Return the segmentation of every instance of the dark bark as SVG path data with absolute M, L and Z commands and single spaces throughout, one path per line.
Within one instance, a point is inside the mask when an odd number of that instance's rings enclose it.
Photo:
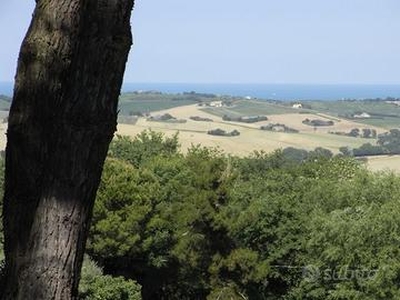
M 130 16 L 134 0 L 37 0 L 32 22 L 21 48 L 7 135 L 4 211 L 5 250 L 6 259 L 5 280 L 1 299 L 76 299 L 78 282 L 93 204 L 107 150 L 116 128 L 117 103 L 128 53 L 131 45 Z

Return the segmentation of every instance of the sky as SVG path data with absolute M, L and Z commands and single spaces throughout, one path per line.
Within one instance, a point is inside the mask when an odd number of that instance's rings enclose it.
M 238 83 L 358 84 L 400 84 L 400 0 L 394 0 L 206 0 L 198 1 L 182 0 L 136 0 L 132 20 L 134 39 L 125 74 L 125 82 Z M 13 81 L 19 48 L 29 24 L 34 6 L 35 0 L 0 1 L 0 81 Z

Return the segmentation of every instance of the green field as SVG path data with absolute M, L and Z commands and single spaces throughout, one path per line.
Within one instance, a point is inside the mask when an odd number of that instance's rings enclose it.
M 124 115 L 128 115 L 134 112 L 148 113 L 148 112 L 167 109 L 197 103 L 197 99 L 193 97 L 184 95 L 162 94 L 154 93 L 150 94 L 144 93 L 125 93 L 120 96 L 119 106 L 120 114 Z
M 226 115 L 239 117 L 240 116 L 268 115 L 282 114 L 291 113 L 297 113 L 300 111 L 298 109 L 294 109 L 291 107 L 282 103 L 276 103 L 267 101 L 245 100 L 239 100 L 235 101 L 232 107 L 227 107 L 215 108 L 209 107 L 202 109 L 211 114 L 218 116 L 222 116 Z
M 351 115 L 357 113 L 364 112 L 370 114 L 372 118 L 360 119 L 353 119 L 353 121 L 380 127 L 389 128 L 400 127 L 400 107 L 391 103 L 387 103 L 383 100 L 341 100 L 337 101 L 307 101 L 306 103 L 310 105 L 313 111 L 315 111 L 342 117 Z

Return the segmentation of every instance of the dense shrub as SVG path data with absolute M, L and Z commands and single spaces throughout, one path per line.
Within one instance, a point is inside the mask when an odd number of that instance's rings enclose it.
M 104 265 L 107 273 L 135 278 L 143 286 L 143 299 L 281 299 L 398 299 L 399 290 L 396 284 L 400 270 L 397 240 L 400 235 L 395 219 L 400 217 L 398 202 L 400 198 L 400 179 L 392 174 L 371 174 L 356 161 L 344 156 L 334 157 L 329 150 L 318 148 L 310 152 L 293 149 L 287 149 L 270 154 L 259 152 L 245 158 L 229 157 L 217 151 L 194 146 L 187 155 L 165 154 L 144 160 L 136 169 L 124 157 L 115 157 L 107 162 L 94 213 L 94 221 L 88 251 Z M 348 270 L 379 270 L 378 277 L 335 281 L 333 275 Z M 139 146 L 130 150 L 139 153 L 148 146 Z M 330 278 L 320 277 L 326 271 Z M 391 265 L 387 270 L 385 260 Z
M 184 155 L 177 152 L 177 139 L 146 131 L 136 139 L 116 138 L 110 150 L 110 156 L 106 162 L 94 209 L 93 221 L 87 251 L 103 268 L 90 261 L 85 261 L 80 289 L 81 299 L 139 299 L 140 285 L 143 299 L 200 299 L 234 299 L 275 300 L 316 299 L 399 300 L 400 260 L 400 228 L 397 223 L 400 218 L 400 177 L 389 173 L 370 173 L 358 161 L 346 156 L 333 156 L 329 150 L 318 148 L 312 151 L 286 149 L 272 153 L 256 152 L 244 158 L 228 156 L 214 149 L 193 147 Z
M 325 120 L 317 119 L 311 120 L 307 118 L 301 122 L 306 125 L 318 127 L 319 126 L 333 126 L 334 124 L 334 122 L 330 120 Z
M 140 286 L 135 282 L 131 280 L 127 280 L 122 277 L 114 277 L 107 275 L 103 275 L 102 269 L 93 261 L 89 257 L 85 257 L 84 262 L 82 267 L 81 278 L 79 289 L 79 299 L 82 300 L 141 300 Z
M 270 124 L 261 126 L 260 129 L 263 130 L 270 131 L 274 131 L 290 133 L 298 133 L 299 131 L 293 128 L 291 128 L 283 124 L 277 123 L 273 124 L 273 123 Z
M 232 116 L 225 115 L 221 118 L 225 121 L 241 122 L 246 123 L 254 123 L 267 120 L 269 119 L 265 116 L 238 116 L 240 117 Z
M 229 137 L 236 136 L 240 135 L 240 132 L 237 130 L 236 129 L 230 132 L 227 132 L 224 130 L 217 128 L 218 129 L 209 130 L 207 133 L 210 135 L 221 136 L 225 136 Z

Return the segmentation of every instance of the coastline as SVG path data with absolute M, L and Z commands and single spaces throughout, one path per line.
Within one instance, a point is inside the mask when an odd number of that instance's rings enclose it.
M 198 93 L 209 93 L 219 95 L 225 95 L 247 97 L 258 99 L 288 101 L 297 101 L 318 100 L 327 101 L 356 99 L 357 100 L 382 98 L 386 99 L 387 97 L 400 98 L 400 85 L 392 84 L 267 84 L 209 83 L 135 83 L 125 82 L 122 87 L 122 93 L 137 91 L 159 91 L 163 93 L 181 93 L 194 91 Z M 12 97 L 13 87 L 13 82 L 0 82 L 0 94 Z

